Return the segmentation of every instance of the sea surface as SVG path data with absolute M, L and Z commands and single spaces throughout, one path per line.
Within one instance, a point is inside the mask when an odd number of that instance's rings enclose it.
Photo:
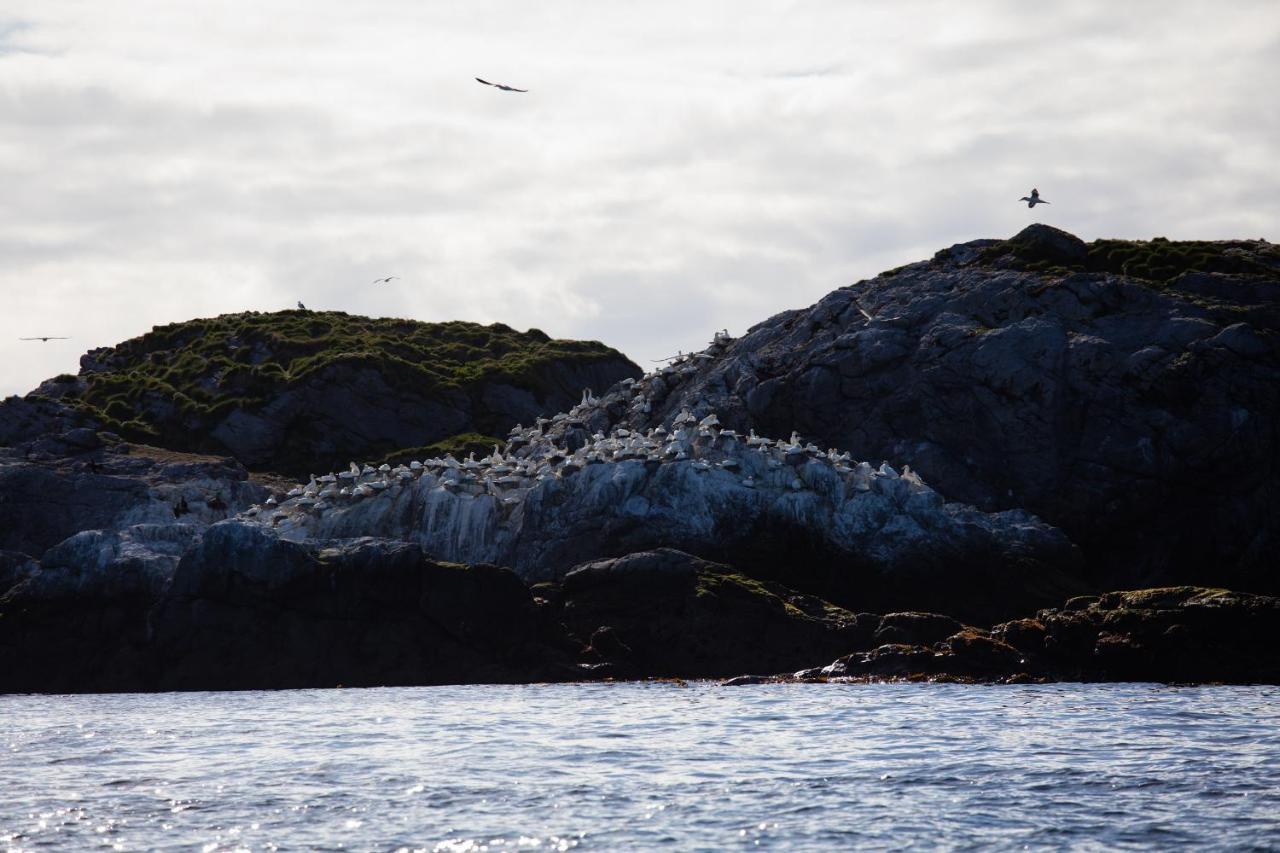
M 0 847 L 11 849 L 322 849 L 387 850 L 633 849 L 1062 848 L 1280 847 L 1280 687 L 848 685 L 775 685 L 728 688 L 709 683 L 651 683 L 69 696 L 0 696 Z

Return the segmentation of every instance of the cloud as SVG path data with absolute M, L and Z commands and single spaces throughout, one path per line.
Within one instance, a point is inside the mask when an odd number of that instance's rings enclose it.
M 737 331 L 781 310 L 806 305 L 836 287 L 970 238 L 1011 234 L 1032 219 L 1015 200 L 1034 184 L 1055 204 L 1034 215 L 1086 237 L 1275 237 L 1280 211 L 1273 160 L 1280 119 L 1280 23 L 1270 2 L 1241 0 L 1228 16 L 1198 3 L 1071 4 L 807 2 L 747 7 L 725 3 L 602 4 L 483 2 L 454 7 L 395 0 L 356 10 L 346 4 L 230 0 L 194 11 L 159 0 L 135 0 L 122 9 L 86 0 L 19 0 L 0 23 L 0 286 L 0 394 L 25 392 L 50 375 L 76 370 L 79 352 L 146 332 L 152 325 L 222 312 L 308 306 L 429 320 L 470 319 L 606 341 L 640 361 L 701 345 L 719 327 Z M 29 334 L 70 334 L 74 340 L 35 347 L 15 340 Z M 531 89 L 521 96 L 479 86 L 474 75 Z

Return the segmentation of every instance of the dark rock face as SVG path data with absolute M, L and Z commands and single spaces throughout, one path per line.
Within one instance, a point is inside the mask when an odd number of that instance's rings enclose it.
M 282 688 L 345 685 L 468 683 L 555 680 L 578 676 L 571 654 L 544 644 L 534 603 L 525 585 L 510 571 L 489 566 L 468 567 L 434 562 L 410 544 L 370 540 L 304 546 L 286 542 L 252 527 L 228 522 L 207 527 L 171 570 L 171 579 L 158 594 L 150 584 L 120 584 L 120 565 L 107 565 L 101 572 L 41 569 L 27 573 L 0 598 L 0 690 L 16 692 Z
M 829 649 L 850 649 L 859 633 L 859 617 L 815 597 L 802 595 L 776 584 L 762 583 L 736 573 L 729 566 L 708 562 L 679 551 L 661 549 L 585 564 L 567 573 L 562 585 L 564 624 L 579 637 L 590 637 L 590 647 L 619 674 L 639 676 L 710 677 L 735 674 L 745 670 L 763 672 L 797 669 Z
M 936 257 L 833 292 L 810 308 L 782 313 L 754 327 L 711 360 L 693 362 L 672 374 L 667 393 L 654 395 L 651 412 L 627 414 L 623 422 L 635 428 L 667 423 L 684 407 L 698 417 L 714 411 L 725 426 L 779 436 L 794 430 L 821 445 L 849 450 L 855 458 L 911 464 L 939 493 L 990 512 L 1021 506 L 1064 531 L 1083 551 L 1096 588 L 1159 582 L 1196 582 L 1280 592 L 1272 558 L 1280 539 L 1280 300 L 1280 253 L 1268 243 L 1233 243 L 1219 253 L 1250 275 L 1191 271 L 1158 283 L 1105 272 L 1019 271 L 1018 250 L 1046 263 L 1077 264 L 1083 243 L 1055 229 L 1034 226 L 1006 245 L 984 240 L 952 247 Z
M 1196 588 L 1158 589 L 1075 598 L 1062 607 L 984 630 L 931 613 L 857 614 L 777 584 L 762 582 L 685 553 L 663 549 L 588 563 L 567 572 L 562 583 L 540 582 L 532 590 L 507 568 L 440 563 L 409 543 L 372 539 L 296 543 L 240 521 L 211 525 L 137 525 L 112 533 L 85 531 L 50 550 L 40 564 L 14 552 L 0 552 L 0 692 L 75 692 L 483 683 L 658 677 L 723 677 L 742 672 L 792 672 L 836 656 L 835 664 L 783 677 L 805 680 L 902 678 L 974 681 L 1065 680 L 1280 681 L 1280 599 Z
M 0 400 L 0 447 L 16 446 L 44 436 L 64 434 L 70 430 L 96 425 L 91 419 L 50 397 L 39 395 L 33 395 L 25 398 L 14 396 Z
M 302 461 L 318 470 L 345 464 L 349 460 L 378 458 L 399 448 L 423 446 L 454 435 L 471 432 L 502 436 L 517 423 L 528 423 L 571 407 L 586 387 L 604 388 L 625 377 L 639 375 L 639 369 L 620 356 L 613 360 L 562 364 L 548 371 L 554 380 L 540 394 L 498 382 L 476 388 L 418 394 L 391 386 L 377 369 L 336 365 L 281 393 L 258 411 L 236 410 L 212 427 L 210 435 L 230 454 L 251 468 L 285 471 L 301 476 L 308 472 Z
M 1023 261 L 1036 262 L 1040 261 L 1065 265 L 1081 264 L 1087 261 L 1088 249 L 1084 241 L 1065 231 L 1042 224 L 1034 224 L 1024 229 L 1008 241 L 1008 250 Z
M 212 524 L 266 498 L 269 490 L 251 482 L 242 466 L 232 460 L 176 453 L 124 442 L 89 429 L 73 429 L 66 433 L 45 435 L 14 448 L 0 448 L 0 548 L 36 556 L 82 530 L 119 530 L 135 524 Z
M 1071 601 L 1059 609 L 1042 610 L 1036 617 L 1000 624 L 988 631 L 965 626 L 946 638 L 929 643 L 905 642 L 881 645 L 850 654 L 821 669 L 796 674 L 798 679 L 883 678 L 934 679 L 970 681 L 1018 681 L 1035 680 L 1275 683 L 1280 680 L 1280 599 L 1216 589 L 1176 587 L 1110 593 Z
M 82 530 L 118 530 L 133 524 L 214 523 L 266 498 L 268 490 L 250 481 L 244 468 L 230 459 L 176 453 L 123 442 L 82 427 L 59 434 L 44 435 L 13 448 L 0 448 L 0 548 L 37 556 Z
M 539 646 L 533 602 L 525 585 L 510 571 L 488 566 L 467 567 L 433 562 L 411 544 L 364 540 L 317 549 L 289 543 L 235 523 L 210 527 L 202 544 L 178 565 L 171 590 L 152 615 L 160 661 L 154 678 L 161 689 L 233 689 L 258 687 L 505 682 L 531 680 L 557 680 L 574 675 L 567 657 L 557 670 L 554 652 Z
M 736 575 L 730 568 L 667 549 L 584 565 L 568 573 L 563 585 L 539 584 L 534 595 L 512 571 L 487 565 L 466 566 L 436 562 L 408 543 L 366 539 L 300 544 L 231 520 L 201 530 L 188 525 L 138 526 L 111 536 L 95 531 L 81 533 L 46 556 L 44 567 L 9 552 L 0 554 L 0 691 L 87 691 L 279 688 L 354 685 L 517 682 L 614 677 L 722 677 L 748 669 L 767 672 L 795 668 L 845 652 L 872 635 L 876 624 L 815 598 Z

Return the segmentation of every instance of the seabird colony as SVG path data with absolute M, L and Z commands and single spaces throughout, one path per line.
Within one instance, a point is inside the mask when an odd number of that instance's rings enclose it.
M 642 506 L 649 507 L 663 489 L 707 499 L 770 507 L 788 493 L 800 500 L 805 492 L 837 514 L 856 495 L 872 491 L 898 493 L 899 503 L 910 493 L 922 493 L 929 508 L 940 508 L 943 500 L 906 467 L 901 474 L 885 463 L 876 468 L 835 449 L 822 449 L 793 432 L 789 438 L 777 439 L 725 429 L 714 412 L 699 418 L 684 407 L 665 424 L 641 431 L 613 425 L 622 411 L 641 416 L 653 407 L 654 385 L 676 386 L 709 360 L 717 358 L 734 339 L 719 331 L 708 349 L 673 361 L 639 380 L 625 379 L 601 399 L 588 390 L 570 411 L 511 429 L 505 452 L 496 447 L 482 458 L 445 456 L 396 465 L 351 464 L 347 470 L 311 476 L 309 481 L 242 513 L 245 518 L 274 528 L 288 538 L 402 535 L 417 539 L 444 558 L 471 561 L 512 559 L 502 548 L 512 545 L 528 521 L 524 504 L 539 503 L 532 515 L 547 521 L 546 502 L 563 500 L 576 489 L 591 489 L 603 513 L 617 509 L 618 500 L 647 489 Z

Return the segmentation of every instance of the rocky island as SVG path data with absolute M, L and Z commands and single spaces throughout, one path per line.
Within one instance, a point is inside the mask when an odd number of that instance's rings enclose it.
M 428 324 L 305 311 L 236 315 L 176 324 L 83 357 L 81 371 L 0 403 L 0 691 L 70 691 L 202 689 L 679 677 L 858 681 L 866 679 L 1280 681 L 1280 580 L 1272 564 L 1280 535 L 1277 416 L 1280 412 L 1280 249 L 1266 242 L 1084 241 L 1043 225 L 1004 240 L 976 240 L 832 293 L 813 306 L 779 315 L 647 374 L 608 346 L 462 323 Z

